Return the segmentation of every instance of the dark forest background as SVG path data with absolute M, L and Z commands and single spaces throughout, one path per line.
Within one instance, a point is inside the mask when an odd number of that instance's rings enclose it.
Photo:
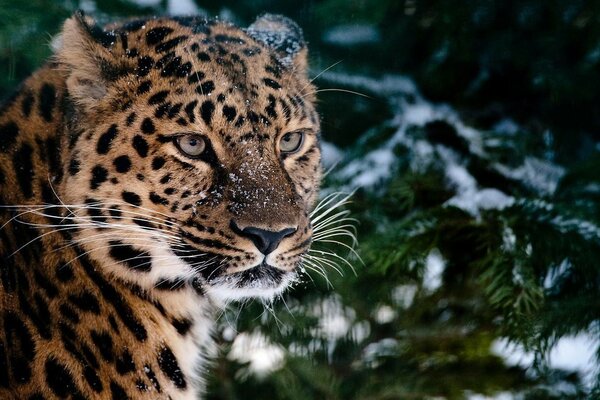
M 450 0 L 304 0 L 196 1 L 199 11 L 247 26 L 262 12 L 282 13 L 302 25 L 311 50 L 311 76 L 316 76 L 322 120 L 326 167 L 329 171 L 323 193 L 356 190 L 350 204 L 342 206 L 356 221 L 359 260 L 342 246 L 330 247 L 351 262 L 356 272 L 340 261 L 341 274 L 325 265 L 329 282 L 310 270 L 304 280 L 268 310 L 256 302 L 223 315 L 218 336 L 223 351 L 212 367 L 209 399 L 513 399 L 572 399 L 599 398 L 600 316 L 600 2 L 579 0 L 527 0 L 459 2 Z M 179 11 L 188 1 L 63 0 L 57 1 L 30 0 L 25 2 L 0 0 L 0 98 L 6 97 L 51 54 L 49 44 L 64 20 L 80 7 L 101 20 Z M 584 372 L 553 361 L 552 352 L 567 341 L 589 343 L 584 355 L 592 358 Z M 586 364 L 581 352 L 570 355 L 574 363 Z M 508 355 L 522 354 L 520 363 Z

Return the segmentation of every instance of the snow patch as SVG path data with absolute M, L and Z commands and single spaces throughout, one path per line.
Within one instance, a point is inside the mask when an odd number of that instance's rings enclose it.
M 130 0 L 131 2 L 143 7 L 157 7 L 160 5 L 161 1 L 162 0 Z
M 281 346 L 274 344 L 263 334 L 259 332 L 245 333 L 239 333 L 235 339 L 227 358 L 243 364 L 249 363 L 247 374 L 253 374 L 258 377 L 262 378 L 284 366 L 285 352 Z
M 379 324 L 386 324 L 392 322 L 397 316 L 397 312 L 393 308 L 388 305 L 383 304 L 376 308 L 373 314 L 375 321 Z
M 476 180 L 467 170 L 464 166 L 458 164 L 454 153 L 444 148 L 439 148 L 438 153 L 447 164 L 446 171 L 446 175 L 451 184 L 455 187 L 457 194 L 453 197 L 446 201 L 445 206 L 453 206 L 461 209 L 476 217 L 480 216 L 480 210 L 503 209 L 511 206 L 515 203 L 515 199 L 496 189 L 492 188 L 479 189 Z
M 167 4 L 167 13 L 174 16 L 187 15 L 198 15 L 200 14 L 205 15 L 205 12 L 200 10 L 200 9 L 193 0 L 169 0 Z
M 495 164 L 495 169 L 502 174 L 510 178 L 523 182 L 526 186 L 539 191 L 545 194 L 553 194 L 557 186 L 559 181 L 564 175 L 566 171 L 562 167 L 534 157 L 527 157 L 522 165 L 514 169 L 508 167 L 500 164 Z
M 391 149 L 384 148 L 375 150 L 369 153 L 363 158 L 352 162 L 339 172 L 340 176 L 346 179 L 352 177 L 352 182 L 355 187 L 370 187 L 388 178 L 393 164 L 397 160 Z
M 441 287 L 446 263 L 439 251 L 435 249 L 430 252 L 426 258 L 425 263 L 425 267 L 423 279 L 423 287 L 429 292 L 433 292 Z
M 322 163 L 324 168 L 330 168 L 334 166 L 343 160 L 344 156 L 342 151 L 332 143 L 324 141 L 321 141 L 321 151 Z
M 475 394 L 468 393 L 467 396 L 467 400 L 515 400 L 516 398 L 520 398 L 522 397 L 517 397 L 513 394 L 505 392 L 501 392 L 490 396 L 489 395 Z
M 395 305 L 404 309 L 408 309 L 413 303 L 416 294 L 419 288 L 415 285 L 400 285 L 395 287 L 392 291 L 391 296 L 393 301 Z
M 327 43 L 342 46 L 351 46 L 376 43 L 382 40 L 379 30 L 375 27 L 371 25 L 361 24 L 347 24 L 333 27 L 324 34 L 323 41 Z
M 575 336 L 564 337 L 558 340 L 556 344 L 550 351 L 548 355 L 548 364 L 551 368 L 562 369 L 572 371 L 577 371 L 580 375 L 585 385 L 591 388 L 594 383 L 595 372 L 597 372 L 596 358 L 595 353 L 600 345 L 600 339 L 590 333 L 581 333 Z M 528 368 L 532 366 L 534 359 L 534 354 L 525 350 L 522 345 L 516 344 L 507 340 L 509 339 L 502 338 L 494 341 L 491 347 L 491 351 L 503 359 L 507 365 Z

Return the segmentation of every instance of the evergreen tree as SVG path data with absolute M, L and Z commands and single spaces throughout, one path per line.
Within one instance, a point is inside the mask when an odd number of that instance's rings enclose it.
M 197 2 L 201 11 L 247 24 L 264 11 L 285 13 L 306 28 L 322 112 L 325 162 L 329 171 L 323 188 L 324 199 L 340 206 L 317 221 L 321 229 L 301 282 L 274 304 L 251 303 L 228 310 L 221 318 L 217 337 L 222 349 L 210 371 L 210 399 L 388 399 L 465 398 L 477 394 L 495 396 L 505 392 L 528 399 L 569 399 L 600 398 L 600 371 L 586 379 L 574 371 L 553 368 L 547 357 L 561 339 L 582 334 L 595 340 L 596 365 L 600 365 L 600 154 L 599 3 L 567 0 L 548 2 L 540 0 L 470 2 L 405 0 L 366 1 L 324 0 L 296 2 L 222 0 L 218 2 Z M 5 97 L 51 53 L 49 43 L 64 19 L 80 6 L 101 20 L 138 15 L 162 14 L 173 8 L 173 1 L 30 1 L 26 3 L 0 0 L 0 97 Z M 509 365 L 500 354 L 506 342 L 533 356 L 531 364 Z M 355 229 L 359 240 L 358 247 L 347 233 Z M 348 203 L 338 192 L 355 192 Z

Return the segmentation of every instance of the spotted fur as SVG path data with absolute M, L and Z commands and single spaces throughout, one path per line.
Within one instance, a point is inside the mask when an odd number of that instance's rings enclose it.
M 312 228 L 308 215 L 317 195 L 320 176 L 319 121 L 314 105 L 313 88 L 306 74 L 306 48 L 298 25 L 281 16 L 266 15 L 244 30 L 227 23 L 195 18 L 158 18 L 128 21 L 101 27 L 80 13 L 66 21 L 54 57 L 22 85 L 18 92 L 0 108 L 0 257 L 0 399 L 196 399 L 203 391 L 202 373 L 212 349 L 210 334 L 216 311 L 229 301 L 249 297 L 270 298 L 282 292 L 292 279 L 311 242 Z M 188 157 L 177 146 L 178 137 L 191 134 L 201 135 L 206 146 L 199 157 Z M 283 135 L 300 131 L 304 138 L 299 151 L 285 154 L 278 146 Z M 254 232 L 268 236 L 283 232 L 268 248 Z

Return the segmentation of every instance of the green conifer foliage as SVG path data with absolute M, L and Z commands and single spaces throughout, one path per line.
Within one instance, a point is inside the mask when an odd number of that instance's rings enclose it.
M 504 394 L 525 399 L 600 399 L 600 96 L 600 3 L 580 0 L 536 0 L 460 2 L 448 0 L 309 0 L 302 2 L 220 0 L 195 2 L 205 12 L 246 25 L 262 12 L 284 13 L 300 23 L 310 44 L 312 75 L 316 77 L 328 173 L 323 190 L 323 198 L 337 191 L 353 194 L 349 203 L 341 205 L 328 228 L 354 226 L 359 245 L 341 231 L 332 232 L 331 242 L 316 242 L 300 283 L 274 304 L 250 303 L 223 313 L 216 336 L 222 350 L 209 372 L 209 399 L 465 399 L 475 395 L 498 396 Z M 50 54 L 50 40 L 73 10 L 84 8 L 100 20 L 165 13 L 173 1 L 85 0 L 32 0 L 25 2 L 0 0 L 0 98 L 4 98 Z M 585 378 L 573 370 L 555 368 L 548 357 L 561 339 L 580 335 L 597 339 L 588 352 L 596 354 L 596 375 Z M 506 361 L 502 345 L 509 343 L 532 357 L 519 365 Z

